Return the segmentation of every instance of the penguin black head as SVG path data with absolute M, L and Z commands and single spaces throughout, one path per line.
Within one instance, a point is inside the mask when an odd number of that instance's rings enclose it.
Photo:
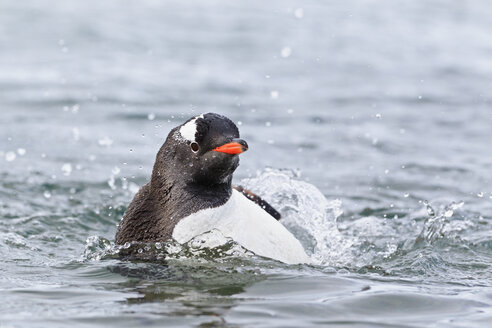
M 170 132 L 165 142 L 157 154 L 152 180 L 159 179 L 163 176 L 167 180 L 172 175 L 175 179 L 179 179 L 186 184 L 211 185 L 230 183 L 232 179 L 232 175 L 239 164 L 238 155 L 248 149 L 247 143 L 239 137 L 239 131 L 235 124 L 225 116 L 213 113 L 207 113 L 190 119 Z

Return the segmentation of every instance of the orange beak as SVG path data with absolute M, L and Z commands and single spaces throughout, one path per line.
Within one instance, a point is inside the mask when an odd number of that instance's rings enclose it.
M 246 142 L 244 140 L 240 139 L 233 139 L 233 141 L 229 143 L 227 143 L 212 150 L 215 151 L 233 155 L 239 154 L 244 152 L 248 150 L 248 146 Z

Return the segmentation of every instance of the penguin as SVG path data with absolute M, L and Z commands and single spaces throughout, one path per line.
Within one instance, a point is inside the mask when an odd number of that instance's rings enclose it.
M 208 113 L 191 118 L 181 125 L 172 129 L 157 154 L 150 181 L 139 190 L 128 207 L 118 228 L 115 239 L 116 243 L 120 245 L 130 242 L 161 242 L 173 239 L 182 244 L 186 243 L 198 235 L 217 229 L 223 236 L 230 238 L 243 247 L 257 255 L 289 264 L 311 263 L 300 242 L 278 221 L 280 214 L 270 205 L 252 192 L 241 187 L 232 187 L 233 174 L 239 164 L 239 155 L 248 150 L 248 143 L 240 138 L 238 127 L 227 117 L 214 113 Z

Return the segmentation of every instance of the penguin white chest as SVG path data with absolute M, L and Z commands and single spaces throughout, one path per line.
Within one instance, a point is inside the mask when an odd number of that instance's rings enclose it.
M 284 226 L 255 203 L 248 199 L 240 192 L 233 190 L 231 197 L 225 204 L 219 207 L 202 210 L 180 220 L 173 230 L 173 238 L 180 243 L 185 243 L 197 236 L 215 229 L 221 232 L 224 236 L 232 239 L 242 246 L 258 255 L 274 259 L 288 264 L 305 263 L 311 262 L 300 243 Z

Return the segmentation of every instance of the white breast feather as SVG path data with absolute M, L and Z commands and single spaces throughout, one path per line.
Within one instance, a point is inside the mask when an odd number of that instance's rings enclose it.
M 311 262 L 299 241 L 278 221 L 263 210 L 260 206 L 248 199 L 240 192 L 233 190 L 231 197 L 224 205 L 217 208 L 205 209 L 184 218 L 175 226 L 172 237 L 180 243 L 185 243 L 197 236 L 215 229 L 219 230 L 225 237 L 231 238 L 240 245 L 258 255 L 274 259 L 288 264 L 305 263 Z

